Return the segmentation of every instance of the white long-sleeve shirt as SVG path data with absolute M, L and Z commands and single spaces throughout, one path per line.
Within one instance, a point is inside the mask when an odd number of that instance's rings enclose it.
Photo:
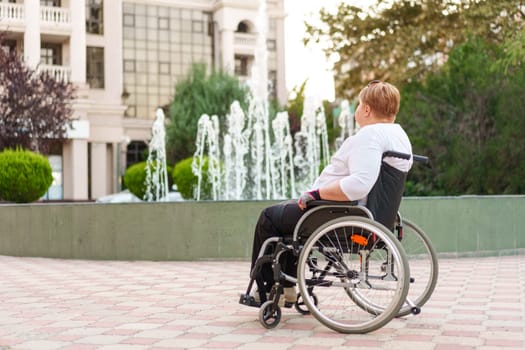
M 412 154 L 412 149 L 410 141 L 406 133 L 399 124 L 389 123 L 378 123 L 365 126 L 354 135 L 347 138 L 339 149 L 333 156 L 330 163 L 322 172 L 311 188 L 318 189 L 340 179 L 340 188 L 350 201 L 358 200 L 362 204 L 366 203 L 367 196 L 377 180 L 381 166 L 382 154 L 387 151 L 394 151 L 403 153 Z M 404 172 L 408 172 L 412 165 L 412 158 L 408 160 L 392 157 L 387 157 L 383 160 L 388 164 Z

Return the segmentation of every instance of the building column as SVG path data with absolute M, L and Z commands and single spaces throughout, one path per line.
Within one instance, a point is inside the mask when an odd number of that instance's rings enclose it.
M 108 180 L 111 180 L 111 175 L 108 171 L 108 156 L 106 143 L 100 143 L 92 142 L 91 145 L 91 157 L 90 161 L 91 167 L 90 171 L 91 183 L 91 198 L 96 199 L 103 196 L 108 194 Z
M 222 67 L 227 73 L 233 74 L 235 69 L 234 54 L 234 33 L 232 29 L 222 28 L 221 31 L 221 45 Z
M 113 104 L 122 105 L 123 75 L 123 46 L 122 1 L 119 0 L 103 1 L 104 9 L 104 23 L 106 24 L 104 32 L 105 42 L 111 44 L 106 44 L 104 48 L 105 84 L 106 95 Z M 111 28 L 109 25 L 111 22 Z
M 26 64 L 32 69 L 36 69 L 40 61 L 40 51 L 41 47 L 40 30 L 40 0 L 24 0 L 25 21 L 24 44 L 24 59 Z
M 64 187 L 64 199 L 80 200 L 84 200 L 88 199 L 88 144 L 87 139 L 71 139 L 63 146 L 64 177 L 63 181 Z
M 85 0 L 78 0 L 74 1 L 70 1 L 70 12 L 72 28 L 69 46 L 70 48 L 71 81 L 71 82 L 82 85 L 86 83 L 86 23 Z

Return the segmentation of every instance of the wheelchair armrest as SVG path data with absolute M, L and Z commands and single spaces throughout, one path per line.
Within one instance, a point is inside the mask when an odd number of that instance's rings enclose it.
M 338 206 L 354 206 L 358 204 L 358 202 L 356 201 L 338 201 L 324 200 L 320 199 L 322 200 L 315 200 L 308 202 L 308 208 L 311 208 L 323 205 Z

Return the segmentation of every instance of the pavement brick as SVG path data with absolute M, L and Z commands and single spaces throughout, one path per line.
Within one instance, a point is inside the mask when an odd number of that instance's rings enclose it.
M 117 344 L 127 338 L 127 337 L 123 336 L 113 335 L 107 335 L 103 334 L 101 335 L 97 335 L 89 336 L 78 339 L 78 342 L 82 343 L 91 344 L 101 345 L 108 344 Z
M 33 341 L 29 341 L 18 344 L 16 346 L 17 349 L 33 349 L 50 350 L 59 349 L 67 345 L 67 343 L 63 342 L 52 341 L 46 340 L 31 340 Z
M 71 344 L 59 349 L 62 350 L 93 350 L 98 348 L 94 345 L 82 344 Z
M 248 280 L 249 261 L 156 262 L 146 261 L 90 261 L 0 256 L 0 350 L 54 350 L 176 350 L 180 349 L 293 350 L 369 350 L 373 349 L 408 350 L 501 350 L 525 349 L 525 255 L 474 258 L 440 258 L 440 278 L 433 296 L 423 308 L 420 315 L 394 319 L 382 328 L 368 334 L 358 335 L 339 334 L 327 328 L 311 316 L 300 315 L 293 309 L 283 309 L 281 323 L 270 331 L 259 324 L 257 309 L 238 305 L 238 295 L 245 290 Z

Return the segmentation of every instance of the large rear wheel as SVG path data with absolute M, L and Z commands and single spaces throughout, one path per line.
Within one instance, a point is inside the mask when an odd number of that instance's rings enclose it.
M 405 301 L 409 286 L 409 268 L 406 257 L 399 241 L 382 225 L 367 218 L 352 216 L 334 219 L 326 223 L 313 232 L 302 248 L 298 263 L 298 284 L 301 295 L 306 305 L 315 318 L 328 327 L 341 333 L 366 333 L 380 328 L 396 316 Z M 317 301 L 313 297 L 312 287 L 315 292 Z
M 426 303 L 432 294 L 437 283 L 438 275 L 438 262 L 437 255 L 433 247 L 429 238 L 423 230 L 408 220 L 403 219 L 402 224 L 402 233 L 401 242 L 410 266 L 410 285 L 407 300 L 400 310 L 397 316 L 405 316 L 411 313 L 418 312 L 422 306 Z

